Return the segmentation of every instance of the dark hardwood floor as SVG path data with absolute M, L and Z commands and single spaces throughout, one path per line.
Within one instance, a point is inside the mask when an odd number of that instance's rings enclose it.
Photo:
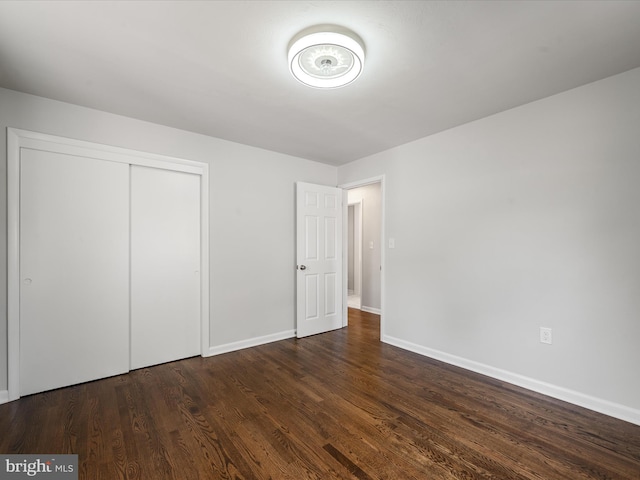
M 546 479 L 640 479 L 640 427 L 593 412 L 414 354 L 379 342 L 379 317 L 352 310 L 348 328 L 300 340 L 292 339 L 209 358 L 193 358 L 135 371 L 129 374 L 26 397 L 0 406 L 0 453 L 78 453 L 81 479 L 276 479 Z

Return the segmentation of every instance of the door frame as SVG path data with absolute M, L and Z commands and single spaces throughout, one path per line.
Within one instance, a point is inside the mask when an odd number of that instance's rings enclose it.
M 386 258 L 386 246 L 385 242 L 386 234 L 386 211 L 385 188 L 385 174 L 338 185 L 343 191 L 343 264 L 343 326 L 348 326 L 348 306 L 347 261 L 348 237 L 347 225 L 348 205 L 348 190 L 373 184 L 379 183 L 381 192 L 381 236 L 380 240 L 381 250 L 381 280 L 380 291 L 381 295 L 380 336 L 380 340 L 386 336 L 385 307 L 385 296 Z
M 201 232 L 201 294 L 200 307 L 201 323 L 200 340 L 202 357 L 208 355 L 210 346 L 209 299 L 209 181 L 208 164 L 204 163 L 129 149 L 51 135 L 8 127 L 7 132 L 7 263 L 8 365 L 8 401 L 17 400 L 20 396 L 20 265 L 20 152 L 22 148 L 28 148 L 51 151 L 53 145 L 62 145 L 66 153 L 110 161 L 197 174 L 201 177 L 201 195 L 200 210 Z

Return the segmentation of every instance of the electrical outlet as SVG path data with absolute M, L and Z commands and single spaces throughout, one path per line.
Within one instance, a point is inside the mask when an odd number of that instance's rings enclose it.
M 540 342 L 543 343 L 548 344 L 552 344 L 552 328 L 540 327 Z

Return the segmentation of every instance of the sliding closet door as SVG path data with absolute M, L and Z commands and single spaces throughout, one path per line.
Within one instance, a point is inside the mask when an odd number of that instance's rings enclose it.
M 131 368 L 135 369 L 201 354 L 200 339 L 200 232 L 200 176 L 195 174 L 131 165 Z
M 25 395 L 122 373 L 129 369 L 129 165 L 74 155 L 22 148 L 20 156 L 20 364 L 20 394 Z

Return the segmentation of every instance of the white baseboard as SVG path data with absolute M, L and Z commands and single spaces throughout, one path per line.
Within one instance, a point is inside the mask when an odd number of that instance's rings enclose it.
M 374 314 L 381 315 L 381 310 L 378 308 L 370 307 L 362 305 L 360 309 L 363 311 Z
M 205 357 L 210 356 L 218 355 L 247 348 L 253 347 L 277 341 L 295 337 L 296 335 L 295 330 L 290 330 L 273 334 L 230 343 L 209 348 L 209 351 L 204 354 Z
M 0 393 L 0 404 L 8 403 L 9 401 L 9 395 L 8 390 L 1 390 Z
M 389 336 L 383 334 L 382 341 L 389 344 L 459 367 L 515 385 L 604 414 L 622 420 L 635 424 L 640 426 L 640 410 L 636 409 L 554 385 L 480 363 Z

